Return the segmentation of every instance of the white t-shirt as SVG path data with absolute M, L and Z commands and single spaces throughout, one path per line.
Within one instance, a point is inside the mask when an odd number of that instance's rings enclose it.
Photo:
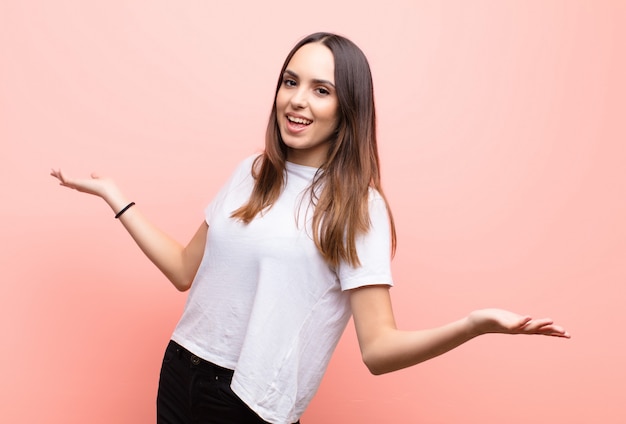
M 206 221 L 209 226 L 204 256 L 191 288 L 183 314 L 172 336 L 175 341 L 198 356 L 226 368 L 235 370 L 231 388 L 249 407 L 265 420 L 274 423 L 292 423 L 298 420 L 318 388 L 332 353 L 351 315 L 348 290 L 362 286 L 378 284 L 392 285 L 390 266 L 390 226 L 385 202 L 375 190 L 370 190 L 369 209 L 371 224 L 369 232 L 357 239 L 357 251 L 362 266 L 355 268 L 343 262 L 336 270 L 325 262 L 312 240 L 311 227 L 312 210 L 307 210 L 310 184 L 318 169 L 286 162 L 286 186 L 275 204 L 246 225 L 229 216 L 248 200 L 254 184 L 250 168 L 255 157 L 250 157 L 240 164 L 228 182 L 206 209 Z

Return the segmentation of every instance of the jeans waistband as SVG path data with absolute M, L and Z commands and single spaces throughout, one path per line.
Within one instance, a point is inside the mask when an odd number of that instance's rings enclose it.
M 199 357 L 171 339 L 170 343 L 170 347 L 175 348 L 178 356 L 189 362 L 192 366 L 202 370 L 207 371 L 214 375 L 231 380 L 234 372 L 233 370 L 225 368 Z

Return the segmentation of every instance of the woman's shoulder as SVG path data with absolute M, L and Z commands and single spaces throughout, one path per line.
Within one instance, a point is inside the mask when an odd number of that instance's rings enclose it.
M 256 160 L 262 156 L 261 154 L 253 154 L 246 157 L 237 164 L 232 174 L 235 179 L 239 179 L 244 178 L 251 175 L 253 171 L 253 168 L 258 161 Z
M 263 154 L 255 153 L 257 154 L 252 154 L 246 157 L 242 160 L 241 160 L 237 166 L 237 170 L 241 170 L 248 171 L 252 170 L 252 168 L 254 164 L 262 155 Z
M 222 189 L 228 192 L 243 185 L 250 184 L 253 180 L 252 171 L 256 158 L 260 156 L 259 154 L 254 154 L 246 157 L 238 162 L 230 173 L 230 174 Z
M 373 202 L 381 202 L 379 201 L 385 202 L 385 200 L 379 191 L 374 187 L 370 186 L 368 190 L 368 200 L 370 203 Z

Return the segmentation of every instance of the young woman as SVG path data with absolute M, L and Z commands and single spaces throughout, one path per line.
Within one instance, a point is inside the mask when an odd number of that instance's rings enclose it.
M 178 290 L 190 290 L 185 308 L 164 356 L 157 401 L 158 423 L 297 423 L 317 389 L 331 355 L 352 314 L 364 362 L 374 375 L 412 366 L 446 352 L 479 335 L 487 333 L 531 334 L 570 337 L 566 331 L 548 319 L 534 319 L 507 311 L 492 309 L 475 311 L 462 319 L 434 329 L 402 332 L 396 328 L 389 293 L 392 282 L 390 263 L 395 246 L 395 228 L 380 183 L 372 81 L 369 66 L 361 50 L 348 39 L 330 33 L 316 33 L 300 41 L 288 55 L 281 71 L 267 130 L 264 153 L 244 160 L 205 211 L 205 219 L 188 245 L 182 246 L 153 226 L 108 178 L 69 179 L 56 169 L 51 172 L 63 186 L 102 197 L 151 261 L 165 274 Z

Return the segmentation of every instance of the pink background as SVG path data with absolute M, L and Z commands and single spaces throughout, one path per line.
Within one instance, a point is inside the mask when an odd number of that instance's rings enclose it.
M 370 376 L 361 362 L 352 326 L 348 328 L 317 396 L 304 417 L 303 423 L 625 423 L 624 284 L 626 280 L 626 84 L 626 3 L 619 1 L 329 1 L 303 2 L 106 1 L 0 1 L 0 139 L 2 150 L 0 213 L 2 288 L 0 315 L 0 409 L 3 423 L 153 423 L 154 401 L 162 353 L 185 300 L 141 254 L 102 201 L 59 188 L 47 173 L 56 166 L 76 176 L 94 171 L 113 176 L 150 219 L 185 243 L 202 220 L 202 210 L 239 160 L 260 149 L 279 67 L 292 45 L 307 33 L 326 29 L 344 34 L 360 45 L 370 59 L 375 81 L 384 183 L 397 220 L 399 247 L 394 264 L 394 302 L 398 323 L 406 329 L 433 326 L 458 318 L 475 308 L 497 306 L 558 320 L 574 334 L 572 340 L 488 335 L 419 367 L 380 377 Z

